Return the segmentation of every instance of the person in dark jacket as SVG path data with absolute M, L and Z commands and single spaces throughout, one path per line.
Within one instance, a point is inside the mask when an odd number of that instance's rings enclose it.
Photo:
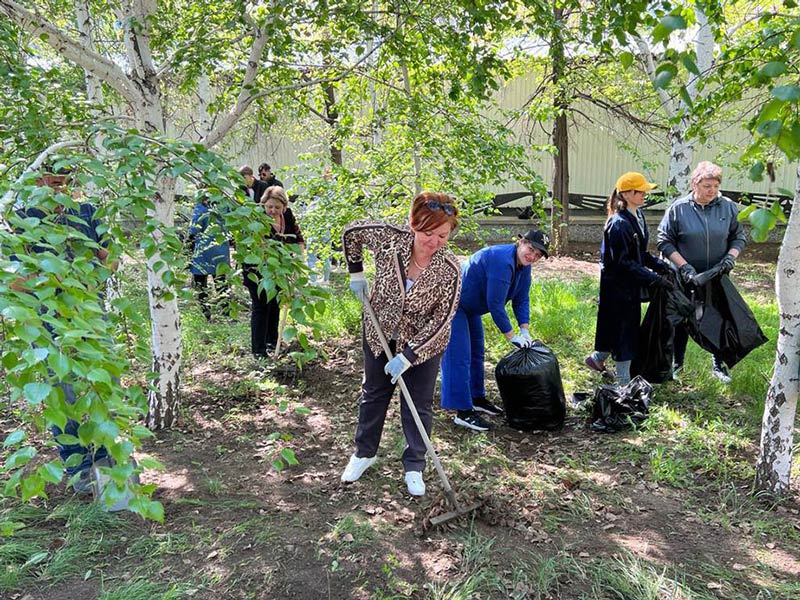
M 745 235 L 741 224 L 738 219 L 738 208 L 732 201 L 719 193 L 722 176 L 721 168 L 708 161 L 701 161 L 693 171 L 690 182 L 692 192 L 683 198 L 676 200 L 665 214 L 658 228 L 658 248 L 677 268 L 682 282 L 688 286 L 690 295 L 694 276 L 719 265 L 723 274 L 730 273 L 745 245 Z M 677 373 L 683 366 L 688 339 L 688 330 L 684 325 L 676 327 L 674 345 L 674 365 L 673 372 Z M 731 379 L 728 369 L 720 357 L 714 355 L 712 365 L 712 374 L 723 383 L 730 383 Z
M 240 166 L 239 172 L 242 177 L 242 184 L 240 188 L 249 199 L 255 202 L 260 202 L 264 193 L 269 186 L 264 182 L 254 177 L 253 169 L 249 165 Z
M 274 297 L 269 299 L 266 290 L 258 290 L 261 277 L 255 265 L 245 264 L 243 268 L 244 283 L 251 297 L 251 349 L 255 358 L 263 358 L 275 350 L 278 338 L 278 331 L 280 312 L 277 289 Z M 291 211 L 287 210 L 288 199 L 283 188 L 275 185 L 266 189 L 262 197 L 261 205 L 273 221 L 267 238 L 287 244 L 298 244 L 300 251 L 304 251 L 304 239 Z
M 208 276 L 213 277 L 218 307 L 225 315 L 230 313 L 228 283 L 226 277 L 227 268 L 220 268 L 223 264 L 230 268 L 230 245 L 228 239 L 219 239 L 225 235 L 223 220 L 216 208 L 211 206 L 207 196 L 202 195 L 195 206 L 189 233 L 189 239 L 193 255 L 190 269 L 193 276 L 193 282 L 202 311 L 207 320 L 211 322 L 213 315 L 212 308 L 208 296 Z
M 282 182 L 278 180 L 271 170 L 271 166 L 267 162 L 260 164 L 258 171 L 259 175 L 259 179 L 265 187 L 269 187 L 274 186 L 284 187 Z
M 487 431 L 491 426 L 478 412 L 494 416 L 502 414 L 503 410 L 486 399 L 484 380 L 484 335 L 482 315 L 490 313 L 496 326 L 509 342 L 517 346 L 528 346 L 533 342 L 529 332 L 531 265 L 543 257 L 548 258 L 549 237 L 543 231 L 531 230 L 512 244 L 497 245 L 482 249 L 472 255 L 462 267 L 462 292 L 458 309 L 453 321 L 451 337 L 442 361 L 441 406 L 447 410 L 456 410 L 453 423 L 477 431 Z M 519 327 L 519 333 L 515 333 L 506 311 L 508 301 L 512 302 L 513 311 Z
M 649 234 L 641 208 L 649 191 L 657 186 L 648 182 L 641 173 L 629 172 L 620 176 L 607 202 L 608 218 L 605 226 L 601 248 L 601 275 L 594 352 L 584 360 L 586 366 L 600 373 L 607 379 L 613 379 L 613 375 L 606 369 L 605 362 L 609 356 L 614 358 L 618 383 L 623 385 L 629 382 L 631 360 L 635 357 L 640 322 L 643 288 L 658 286 L 671 289 L 674 285 L 664 276 L 669 270 L 669 265 L 647 252 Z

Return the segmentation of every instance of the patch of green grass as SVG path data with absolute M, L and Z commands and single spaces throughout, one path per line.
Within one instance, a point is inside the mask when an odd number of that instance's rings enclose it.
M 99 600 L 177 600 L 192 597 L 198 590 L 196 586 L 180 583 L 172 584 L 152 582 L 145 577 L 141 577 L 100 593 Z
M 665 568 L 659 568 L 645 560 L 627 553 L 618 557 L 593 561 L 584 569 L 591 584 L 591 598 L 623 598 L 633 600 L 663 600 L 667 597 L 671 600 L 711 600 L 715 598 L 714 594 L 702 589 L 693 589 L 681 577 L 671 573 Z
M 24 523 L 25 527 L 16 531 L 13 536 L 4 538 L 0 551 L 0 590 L 14 590 L 27 583 L 50 584 L 77 576 L 81 576 L 97 562 L 105 562 L 106 556 L 116 550 L 121 543 L 119 538 L 130 530 L 130 525 L 116 515 L 104 512 L 96 504 L 72 500 L 56 507 L 51 511 L 29 505 L 20 505 L 13 500 L 3 500 L 0 519 Z

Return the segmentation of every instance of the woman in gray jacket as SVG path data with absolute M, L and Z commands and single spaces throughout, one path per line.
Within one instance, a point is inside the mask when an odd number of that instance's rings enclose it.
M 730 273 L 745 245 L 745 235 L 741 224 L 738 220 L 738 207 L 730 200 L 719 193 L 723 173 L 720 167 L 708 161 L 699 162 L 690 179 L 692 193 L 675 201 L 666 212 L 658 229 L 657 247 L 678 269 L 681 280 L 688 284 L 696 274 L 720 265 L 724 274 Z M 678 372 L 683 366 L 689 331 L 683 326 L 678 326 L 675 331 L 674 348 L 674 372 Z M 727 367 L 719 357 L 714 356 L 712 374 L 723 383 L 730 383 L 731 379 Z

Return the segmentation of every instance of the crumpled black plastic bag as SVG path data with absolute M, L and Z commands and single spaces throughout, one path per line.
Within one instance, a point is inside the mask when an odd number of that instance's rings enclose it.
M 645 421 L 649 412 L 649 406 L 652 400 L 653 386 L 641 376 L 635 376 L 626 386 L 603 385 L 595 390 L 591 430 L 598 432 L 612 433 L 631 428 Z
M 730 369 L 753 350 L 768 341 L 759 326 L 752 312 L 726 274 L 711 281 L 702 290 L 706 292 L 702 316 L 697 322 L 696 329 L 691 332 L 693 338 L 699 346 L 720 357 Z
M 532 346 L 513 350 L 498 362 L 495 372 L 498 387 L 503 403 L 507 420 L 510 426 L 523 431 L 560 429 L 563 425 L 566 413 L 566 402 L 557 358 L 550 349 L 539 340 L 535 340 Z
M 672 379 L 672 366 L 674 355 L 674 333 L 675 327 L 685 321 L 691 322 L 694 312 L 694 305 L 678 287 L 673 290 L 658 289 L 654 294 L 640 327 L 637 345 L 637 351 L 631 365 L 631 375 L 640 375 L 650 383 L 662 383 Z M 669 275 L 674 280 L 674 275 Z

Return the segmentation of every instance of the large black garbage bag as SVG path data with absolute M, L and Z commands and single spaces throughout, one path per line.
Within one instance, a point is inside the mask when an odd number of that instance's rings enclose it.
M 693 339 L 703 348 L 712 353 L 721 357 L 728 367 L 733 367 L 753 350 L 768 341 L 759 326 L 752 312 L 726 274 L 711 281 L 701 290 L 706 293 L 703 311 L 692 334 Z
M 631 365 L 631 375 L 640 375 L 650 383 L 661 383 L 672 379 L 672 366 L 674 354 L 674 332 L 677 325 L 692 318 L 694 311 L 693 303 L 677 288 L 673 290 L 659 289 L 654 293 L 644 319 L 640 326 L 636 354 Z
M 597 432 L 611 433 L 630 428 L 635 425 L 641 424 L 647 417 L 652 399 L 653 386 L 639 375 L 624 386 L 605 385 L 601 386 L 595 391 L 591 429 Z
M 561 379 L 558 361 L 550 349 L 537 339 L 532 346 L 513 350 L 499 361 L 495 370 L 496 380 L 505 410 L 507 421 L 511 427 L 525 431 L 540 430 L 554 430 L 563 426 L 566 413 L 566 402 Z

